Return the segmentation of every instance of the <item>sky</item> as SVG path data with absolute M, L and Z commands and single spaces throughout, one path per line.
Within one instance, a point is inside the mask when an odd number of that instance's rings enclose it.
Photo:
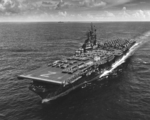
M 21 21 L 25 22 L 56 21 L 88 21 L 86 22 L 93 21 L 99 22 L 102 21 L 150 21 L 150 0 L 0 0 L 0 22 L 18 22 L 16 21 L 23 22 Z

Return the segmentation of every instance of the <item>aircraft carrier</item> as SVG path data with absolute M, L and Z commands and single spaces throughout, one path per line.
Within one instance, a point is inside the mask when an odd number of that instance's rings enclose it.
M 129 57 L 129 53 L 132 48 L 132 47 L 136 45 L 136 41 L 135 41 L 131 39 L 118 39 L 103 41 L 99 41 L 98 43 L 96 32 L 97 32 L 95 26 L 91 25 L 90 29 L 86 34 L 86 39 L 82 46 L 77 50 L 75 52 L 72 56 L 64 58 L 64 59 L 54 61 L 53 63 L 47 65 L 47 67 L 41 68 L 38 69 L 18 76 L 19 79 L 26 79 L 31 80 L 33 81 L 29 87 L 29 89 L 36 93 L 37 94 L 42 98 L 42 103 L 47 102 L 58 98 L 67 94 L 71 91 L 75 89 L 93 81 L 97 79 L 96 78 L 105 76 L 106 75 L 108 71 L 113 70 L 111 66 L 115 65 L 116 61 L 123 60 L 127 59 Z

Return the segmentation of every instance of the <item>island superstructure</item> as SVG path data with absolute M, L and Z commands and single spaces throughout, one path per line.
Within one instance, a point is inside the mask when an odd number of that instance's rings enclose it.
M 75 89 L 93 81 L 97 79 L 96 78 L 104 73 L 104 71 L 109 70 L 112 66 L 112 64 L 123 57 L 136 42 L 136 41 L 129 39 L 118 39 L 103 41 L 97 41 L 97 37 L 96 28 L 91 24 L 90 30 L 86 33 L 87 38 L 86 39 L 82 46 L 77 50 L 75 52 L 72 56 L 64 58 L 60 60 L 57 60 L 52 63 L 48 64 L 47 67 L 41 68 L 38 69 L 22 75 L 19 75 L 18 78 L 28 79 L 33 81 L 30 86 L 29 89 L 36 93 L 37 94 L 41 97 L 43 102 L 45 102 L 56 99 L 60 97 L 65 95 L 71 91 Z

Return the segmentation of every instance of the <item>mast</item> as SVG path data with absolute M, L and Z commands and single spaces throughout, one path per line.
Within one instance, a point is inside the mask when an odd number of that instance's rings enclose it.
M 91 28 L 90 33 L 92 46 L 96 45 L 97 41 L 95 40 L 97 39 L 96 34 L 96 27 L 92 25 L 94 24 L 91 23 Z
M 91 23 L 91 31 L 93 31 L 93 23 Z
M 94 40 L 93 44 L 96 45 L 97 41 L 96 28 L 94 25 Z
M 92 49 L 94 45 L 95 46 L 97 42 L 96 38 L 97 40 L 96 34 L 96 30 L 95 26 L 93 26 L 92 22 L 90 28 L 90 29 L 86 34 L 87 38 L 82 46 L 82 47 L 84 50 L 85 52 L 86 50 L 87 45 L 88 46 L 91 46 Z

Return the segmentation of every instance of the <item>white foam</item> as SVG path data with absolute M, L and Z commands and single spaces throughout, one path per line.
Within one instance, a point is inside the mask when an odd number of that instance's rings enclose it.
M 46 103 L 50 101 L 50 99 L 44 99 L 43 98 L 42 103 Z
M 123 63 L 124 63 L 127 58 L 131 55 L 140 43 L 136 43 L 135 45 L 130 48 L 129 52 L 120 59 L 113 64 L 112 65 L 111 69 L 110 70 L 106 70 L 102 73 L 104 74 L 101 74 L 99 78 L 106 77 L 104 76 L 110 75 L 108 74 L 112 72 L 112 71 Z

